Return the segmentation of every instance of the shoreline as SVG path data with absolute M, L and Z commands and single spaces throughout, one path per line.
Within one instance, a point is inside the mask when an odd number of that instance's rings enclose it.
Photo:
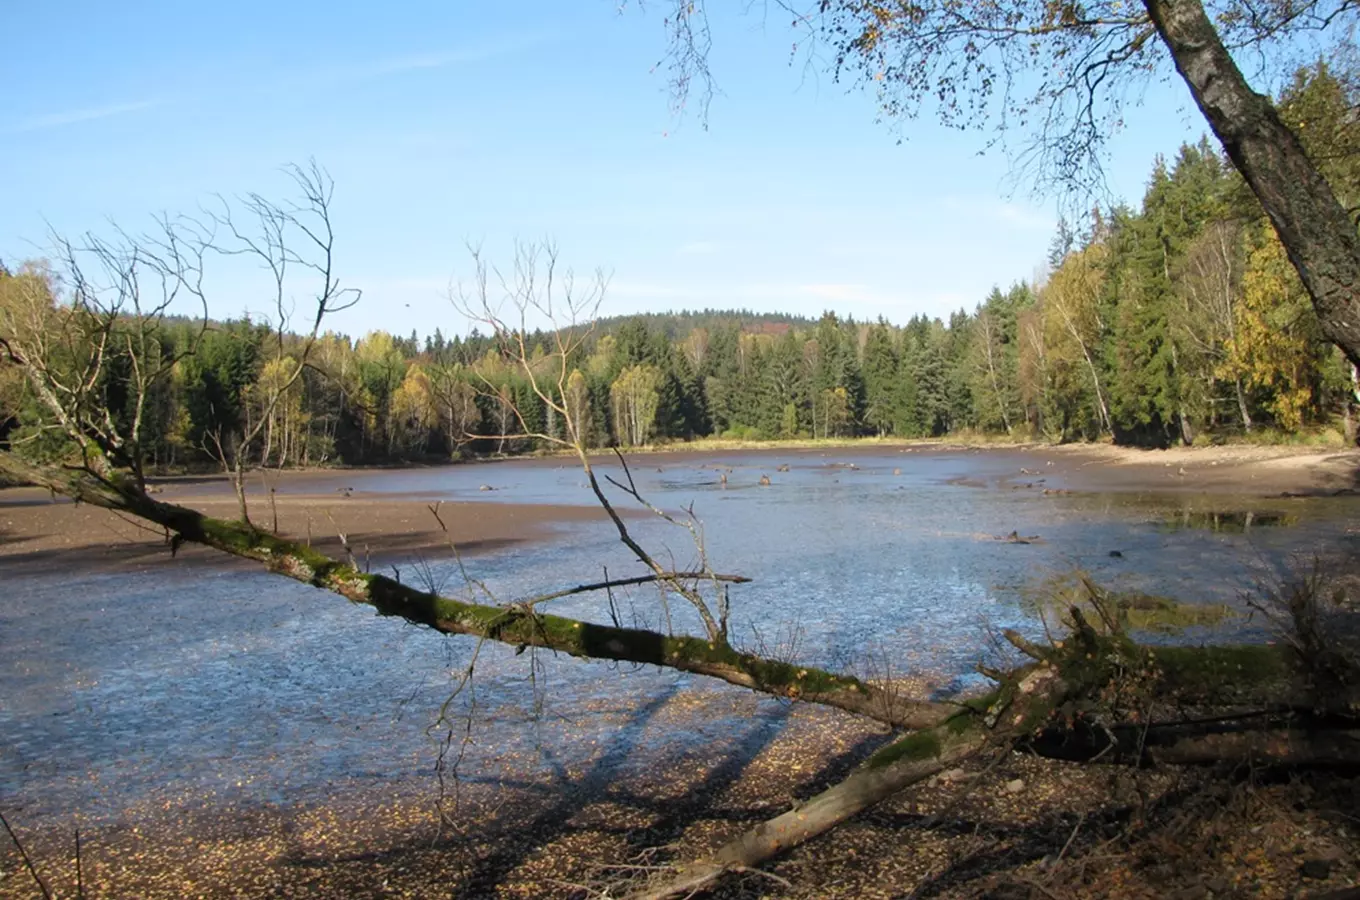
M 688 462 L 726 457 L 864 457 L 896 453 L 935 456 L 983 454 L 997 458 L 1014 457 L 1044 464 L 1055 457 L 1069 461 L 1086 491 L 1208 489 L 1215 492 L 1236 487 L 1232 492 L 1276 496 L 1282 493 L 1324 496 L 1352 490 L 1360 494 L 1360 447 L 1320 447 L 1285 445 L 1232 444 L 1158 449 L 1131 447 L 1106 443 L 972 442 L 937 439 L 894 439 L 860 438 L 828 441 L 751 442 L 706 442 L 651 445 L 626 451 L 624 458 Z M 393 465 L 296 468 L 279 471 L 276 476 L 291 482 L 390 472 L 434 471 L 465 466 L 493 466 L 506 463 L 534 466 L 576 466 L 575 456 L 565 451 L 518 456 Z M 216 472 L 149 477 L 148 483 L 165 486 L 195 484 L 227 489 L 227 476 Z M 597 449 L 588 455 L 592 465 L 615 463 L 613 453 Z M 1086 471 L 1096 464 L 1110 467 L 1102 472 Z M 0 504 L 4 503 L 5 493 L 16 489 L 0 487 Z M 1197 481 L 1194 476 L 1215 476 Z
M 452 556 L 451 541 L 460 554 L 473 555 L 550 538 L 560 525 L 607 520 L 598 507 L 443 500 L 438 509 L 448 532 L 443 531 L 427 503 L 421 500 L 300 493 L 276 496 L 278 533 L 305 542 L 331 557 L 343 557 L 345 542 L 361 564 L 370 558 L 375 565 Z M 187 544 L 172 557 L 164 536 L 158 530 L 103 509 L 53 499 L 40 488 L 0 488 L 0 567 L 15 574 L 38 575 L 68 572 L 74 568 L 103 572 L 140 572 L 167 565 L 258 568 L 258 564 L 200 546 Z M 215 494 L 166 488 L 159 499 L 187 506 L 217 518 L 236 518 L 238 506 L 228 490 Z M 260 528 L 273 529 L 274 509 L 257 493 L 250 497 L 252 519 Z
M 1360 450 L 1327 450 L 1247 445 L 1146 450 L 1095 444 L 1047 445 L 974 445 L 928 442 L 891 443 L 875 441 L 841 446 L 792 447 L 780 444 L 720 450 L 683 448 L 628 454 L 649 464 L 714 465 L 749 461 L 829 464 L 868 457 L 899 456 L 906 465 L 912 457 L 978 456 L 1002 463 L 1011 472 L 961 484 L 972 489 L 1005 490 L 1060 485 L 1059 493 L 1200 494 L 1262 499 L 1341 496 L 1360 493 Z M 329 555 L 343 555 L 343 534 L 356 558 L 390 562 L 451 555 L 450 539 L 468 555 L 549 539 L 560 525 L 608 521 L 599 506 L 517 502 L 513 499 L 441 501 L 440 510 L 449 533 L 443 533 L 426 500 L 408 494 L 338 493 L 332 482 L 351 476 L 440 469 L 442 465 L 374 468 L 287 470 L 270 475 L 276 493 L 273 507 L 256 478 L 247 487 L 253 520 L 262 528 L 273 528 L 276 507 L 279 532 L 310 543 Z M 162 533 L 108 511 L 53 498 L 41 487 L 0 488 L 0 566 L 26 574 L 56 573 L 76 567 L 107 571 L 136 571 L 164 564 L 249 565 L 206 548 L 185 547 L 173 563 Z M 153 478 L 163 500 L 191 507 L 218 518 L 235 518 L 237 503 L 224 474 Z M 562 455 L 479 461 L 476 465 L 563 466 Z M 613 461 L 611 455 L 592 457 L 603 465 Z

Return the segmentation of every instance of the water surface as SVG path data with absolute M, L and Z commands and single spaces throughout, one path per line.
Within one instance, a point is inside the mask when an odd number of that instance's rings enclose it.
M 752 724 L 710 715 L 661 727 L 649 711 L 685 697 L 735 689 L 672 673 L 527 654 L 462 638 L 446 638 L 265 573 L 182 566 L 164 559 L 139 572 L 5 575 L 0 624 L 0 797 L 28 823 L 115 816 L 156 803 L 323 801 L 338 792 L 377 789 L 431 773 L 441 730 L 429 731 L 451 686 L 476 654 L 474 685 L 450 709 L 459 714 L 475 699 L 476 739 L 463 765 L 464 775 L 492 780 L 542 768 L 563 771 L 600 758 L 617 767 L 645 766 L 649 750 L 703 742 Z M 694 509 L 714 568 L 756 579 L 732 590 L 734 634 L 747 646 L 836 668 L 865 670 L 866 660 L 891 660 L 896 672 L 929 668 L 945 687 L 965 684 L 984 650 L 988 627 L 1041 631 L 1022 593 L 1042 578 L 1079 567 L 1109 585 L 1196 602 L 1239 603 L 1266 571 L 1301 553 L 1354 551 L 1358 507 L 1353 499 L 1285 500 L 1126 493 L 1066 493 L 1059 477 L 1023 471 L 1005 454 L 908 454 L 855 454 L 852 463 L 816 453 L 766 453 L 639 461 L 631 471 L 640 490 L 665 510 Z M 552 589 L 640 572 L 607 522 L 564 525 L 548 541 L 501 550 L 467 560 L 468 569 L 500 603 Z M 538 461 L 403 471 L 339 473 L 334 486 L 363 492 L 487 502 L 592 503 L 579 469 Z M 699 554 L 686 531 L 648 517 L 633 525 L 639 538 L 677 569 L 696 566 Z M 666 627 L 655 593 L 644 588 L 615 594 L 615 615 L 626 624 Z M 609 622 L 605 598 L 580 595 L 551 604 L 559 614 Z M 456 593 L 468 588 L 455 564 L 446 561 L 430 572 L 440 589 Z M 672 604 L 672 627 L 693 628 L 692 616 Z M 1238 635 L 1260 637 L 1259 623 L 1238 622 Z M 780 728 L 779 704 L 769 703 L 769 727 Z M 616 465 L 600 472 L 624 478 Z

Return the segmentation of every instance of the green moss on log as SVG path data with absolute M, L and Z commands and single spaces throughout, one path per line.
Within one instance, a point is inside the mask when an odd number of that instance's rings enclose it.
M 1232 613 L 1225 604 L 1198 604 L 1181 602 L 1170 598 L 1137 592 L 1111 593 L 1120 611 L 1122 625 L 1136 630 L 1175 633 L 1190 627 L 1222 624 Z
M 1147 650 L 1161 671 L 1164 686 L 1172 693 L 1188 693 L 1207 700 L 1230 700 L 1245 695 L 1260 695 L 1286 687 L 1298 677 L 1293 650 L 1279 645 L 1227 645 L 1199 647 L 1154 647 Z
M 906 736 L 873 754 L 865 764 L 867 769 L 876 769 L 883 768 L 901 761 L 926 761 L 937 758 L 943 753 L 944 745 L 935 728 Z
M 382 615 L 395 616 L 447 633 L 480 636 L 513 645 L 542 646 L 583 658 L 653 664 L 709 676 L 778 696 L 809 700 L 863 714 L 894 725 L 935 725 L 946 712 L 939 707 L 895 696 L 851 677 L 738 652 L 725 642 L 604 626 L 538 613 L 522 606 L 498 607 L 467 603 L 412 589 L 386 577 L 360 571 L 350 563 L 335 560 L 306 546 L 261 530 L 246 522 L 210 518 L 195 510 L 152 499 L 118 473 L 103 481 L 84 473 L 60 472 L 29 466 L 0 453 L 0 468 L 74 498 L 107 508 L 124 511 L 161 526 L 174 535 L 172 550 L 182 541 L 196 542 L 239 557 L 257 560 L 272 571 L 373 607 Z

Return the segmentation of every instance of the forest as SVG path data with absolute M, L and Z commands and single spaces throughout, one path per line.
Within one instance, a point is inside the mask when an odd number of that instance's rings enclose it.
M 339 335 L 332 317 L 359 302 L 334 251 L 331 178 L 317 163 L 286 168 L 302 198 L 272 202 L 252 193 L 200 207 L 201 219 L 159 217 L 150 232 L 53 235 L 47 257 L 0 266 L 0 476 L 17 483 L 0 535 L 16 561 L 5 648 L 25 753 L 14 779 L 28 793 L 5 867 L 49 897 L 45 873 L 76 886 L 145 883 L 175 893 L 315 891 L 337 864 L 358 863 L 348 897 L 405 890 L 410 847 L 439 854 L 420 887 L 500 897 L 509 874 L 546 859 L 529 895 L 658 898 L 718 891 L 834 895 L 1062 896 L 1306 896 L 1311 886 L 1355 888 L 1353 777 L 1360 755 L 1353 582 L 1349 564 L 1357 451 L 1338 455 L 1344 481 L 1261 496 L 1308 520 L 1239 536 L 1243 549 L 1310 547 L 1314 565 L 1266 573 L 1237 602 L 1262 631 L 1206 630 L 1229 614 L 1207 603 L 1231 538 L 1174 531 L 1160 514 L 1046 485 L 1053 447 L 1004 451 L 993 491 L 894 468 L 879 490 L 831 489 L 881 505 L 822 525 L 851 541 L 835 547 L 786 513 L 831 520 L 784 483 L 722 493 L 722 522 L 782 546 L 771 560 L 753 543 L 740 572 L 714 568 L 701 520 L 634 475 L 623 450 L 708 437 L 766 441 L 940 437 L 1172 447 L 1230 440 L 1354 442 L 1360 389 L 1355 211 L 1360 209 L 1360 68 L 1304 67 L 1272 99 L 1251 91 L 1231 55 L 1282 33 L 1346 22 L 1358 7 L 1229 4 L 1211 20 L 1199 0 L 1145 0 L 1146 16 L 1119 3 L 1006 5 L 816 3 L 831 50 L 878 88 L 885 114 L 912 118 L 912 97 L 938 97 L 949 125 L 1000 90 L 1004 126 L 1014 71 L 1050 61 L 1033 102 L 1073 131 L 1038 130 L 1055 177 L 1073 182 L 1114 120 L 1090 111 L 1124 66 L 1146 77 L 1163 47 L 1215 134 L 1155 162 L 1139 205 L 1101 203 L 1058 224 L 1044 268 L 943 318 L 856 322 L 829 311 L 816 320 L 730 309 L 597 319 L 608 278 L 561 297 L 555 245 L 520 245 L 504 280 L 472 251 L 476 277 L 422 333 Z M 622 569 L 583 526 L 531 567 L 531 555 L 486 535 L 478 570 L 504 564 L 508 589 L 468 572 L 450 525 L 481 527 L 500 499 L 377 498 L 344 486 L 296 495 L 260 479 L 247 506 L 247 469 L 417 463 L 553 449 L 573 452 L 580 467 L 505 461 L 590 490 Z M 584 774 L 557 755 L 535 828 L 492 833 L 476 810 L 443 802 L 469 745 L 518 767 L 513 736 L 472 726 L 531 721 L 478 702 L 480 686 L 518 689 L 493 666 L 526 664 L 536 752 L 541 675 L 574 659 L 605 683 L 574 699 L 605 697 L 612 744 L 563 731 L 601 761 Z M 388 796 L 411 768 L 386 707 L 425 675 L 382 683 L 402 657 L 385 640 L 461 638 L 465 656 L 440 643 L 435 751 L 439 801 L 389 834 L 357 805 L 332 820 L 349 845 L 319 844 L 299 817 L 279 829 L 285 849 L 251 869 L 236 814 L 313 797 L 293 779 L 324 769 L 326 792 Z M 814 709 L 817 738 L 840 742 L 848 716 L 867 740 L 793 746 L 770 783 L 715 805 L 690 775 L 736 781 L 767 739 L 754 730 L 739 754 L 679 740 L 705 713 L 692 704 L 655 758 L 635 735 L 693 677 L 755 693 L 771 710 Z M 961 612 L 960 597 L 991 613 L 966 679 L 924 667 L 919 649 L 943 644 L 931 620 Z M 668 28 L 673 88 L 707 76 L 704 0 L 677 0 Z M 379 513 L 425 519 L 448 560 L 374 558 L 367 543 Z M 94 551 L 68 541 L 116 522 L 139 530 L 135 572 L 103 571 Z M 358 705 L 301 685 L 349 667 L 385 718 L 362 734 Z M 259 268 L 274 294 L 208 294 L 206 272 L 230 257 Z M 858 843 L 853 819 L 913 786 L 940 805 L 891 809 L 881 844 Z M 1007 572 L 1037 572 L 1046 553 L 1076 567 L 1031 610 Z M 620 816 L 618 762 L 628 757 L 660 777 Z M 201 548 L 253 563 L 272 578 L 189 570 Z M 815 647 L 772 633 L 800 602 L 817 611 Z M 609 804 L 592 844 L 563 829 L 597 792 Z M 672 681 L 635 713 L 625 677 L 657 671 Z M 321 605 L 328 594 L 384 617 L 370 633 Z M 807 855 L 769 873 L 762 868 L 824 834 L 836 871 Z M 183 856 L 215 867 L 192 888 L 161 836 L 187 839 Z M 1203 515 L 1184 466 L 1166 509 Z M 147 829 L 117 803 L 161 782 L 176 795 L 146 793 Z M 213 770 L 201 793 L 175 766 L 182 750 Z M 622 611 L 615 590 L 657 594 L 655 614 Z M 1198 594 L 1183 601 L 1123 575 L 1142 571 Z M 92 822 L 84 797 L 108 784 L 114 815 Z M 297 282 L 314 292 L 314 315 L 292 316 Z M 257 752 L 264 778 L 234 777 L 231 765 Z M 457 477 L 467 468 L 335 477 Z M 93 776 L 77 745 L 106 754 L 108 776 Z M 1045 467 L 1045 479 L 1009 484 L 1018 462 Z M 231 478 L 149 478 L 188 469 L 223 469 Z M 368 742 L 382 760 L 357 766 L 349 742 Z M 257 603 L 288 620 L 233 619 Z M 241 714 L 237 742 L 212 701 Z M 670 526 L 687 546 L 677 554 L 653 529 Z M 585 704 L 559 717 L 566 726 L 599 712 Z M 446 336 L 457 312 L 480 328 Z M 816 480 L 856 465 L 818 462 Z M 209 311 L 269 309 L 227 321 Z
M 1206 139 L 1156 162 L 1140 207 L 1095 208 L 1081 229 L 1059 222 L 1044 278 L 993 290 L 970 312 L 960 309 L 944 321 L 916 315 L 905 326 L 848 320 L 828 311 L 819 321 L 734 310 L 626 317 L 597 321 L 586 339 L 573 344 L 563 402 L 579 413 L 588 445 L 630 447 L 711 436 L 760 440 L 1007 435 L 1017 439 L 1166 446 L 1257 435 L 1276 440 L 1329 432 L 1334 441 L 1354 442 L 1355 371 L 1340 351 L 1323 338 L 1312 306 L 1274 232 L 1238 173 Z M 306 337 L 260 320 L 202 322 L 165 315 L 138 333 L 172 369 L 141 411 L 141 448 L 152 465 L 161 469 L 241 462 L 274 466 L 392 463 L 539 450 L 524 433 L 553 434 L 562 427 L 493 337 L 478 332 L 447 338 L 437 326 L 425 338 L 374 331 L 358 339 L 327 332 L 314 342 L 299 377 L 290 377 Z M 1299 71 L 1279 103 L 1348 209 L 1360 206 L 1360 87 L 1321 63 Z M 38 400 L 13 368 L 0 370 L 0 441 L 37 463 L 62 455 L 65 439 L 42 426 Z M 39 261 L 0 271 L 0 316 L 10 329 L 35 305 L 49 310 L 71 300 L 58 268 Z M 115 337 L 98 386 L 107 409 L 130 415 L 127 383 L 134 360 Z M 552 333 L 539 330 L 524 337 L 532 355 L 548 359 Z

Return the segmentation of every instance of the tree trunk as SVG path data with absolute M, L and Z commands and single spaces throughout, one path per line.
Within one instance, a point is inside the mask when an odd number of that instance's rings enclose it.
M 1041 647 L 1010 631 L 1004 637 L 1036 662 L 999 677 L 1001 686 L 990 695 L 968 702 L 954 715 L 934 727 L 903 738 L 879 751 L 847 779 L 782 815 L 748 829 L 709 855 L 680 866 L 660 881 L 632 894 L 628 900 L 659 900 L 692 896 L 712 886 L 728 872 L 747 870 L 813 838 L 908 787 L 984 753 L 1021 749 L 1051 758 L 1130 764 L 1208 764 L 1231 761 L 1292 765 L 1352 766 L 1360 761 L 1360 736 L 1353 713 L 1281 712 L 1264 716 L 1254 712 L 1173 723 L 1126 722 L 1110 727 L 1083 718 L 1109 694 L 1111 685 L 1128 678 L 1128 663 L 1148 651 L 1157 662 L 1158 696 L 1178 702 L 1223 701 L 1243 688 L 1273 690 L 1287 670 L 1271 663 L 1279 648 L 1140 648 L 1119 634 L 1097 634 L 1074 607 L 1075 631 L 1065 640 Z
M 983 330 L 983 337 L 986 347 L 986 357 L 991 383 L 998 405 L 1003 424 L 1007 434 L 1011 434 L 1011 426 L 1004 395 L 999 386 L 999 381 L 995 364 L 994 344 L 990 315 L 979 319 L 985 323 Z
M 965 739 L 952 738 L 943 725 L 930 731 L 908 737 L 890 746 L 845 780 L 782 815 L 757 825 L 720 848 L 712 857 L 686 864 L 662 883 L 634 893 L 627 900 L 667 900 L 674 897 L 689 897 L 715 884 L 726 872 L 750 869 L 833 828 L 886 799 L 943 771 L 948 766 L 975 754 L 987 743 L 980 729 L 969 733 Z M 899 751 L 902 757 L 875 765 L 876 760 Z
M 1234 381 L 1235 392 L 1240 416 L 1245 430 L 1249 432 L 1253 429 L 1253 424 L 1246 401 L 1245 394 L 1241 378 L 1237 377 Z
M 1340 347 L 1352 363 L 1360 365 L 1360 238 L 1353 222 L 1292 131 L 1284 123 L 1269 99 L 1252 91 L 1224 45 L 1199 0 L 1144 0 L 1144 5 L 1195 100 L 1224 149 L 1260 201 L 1311 298 L 1324 335 Z

